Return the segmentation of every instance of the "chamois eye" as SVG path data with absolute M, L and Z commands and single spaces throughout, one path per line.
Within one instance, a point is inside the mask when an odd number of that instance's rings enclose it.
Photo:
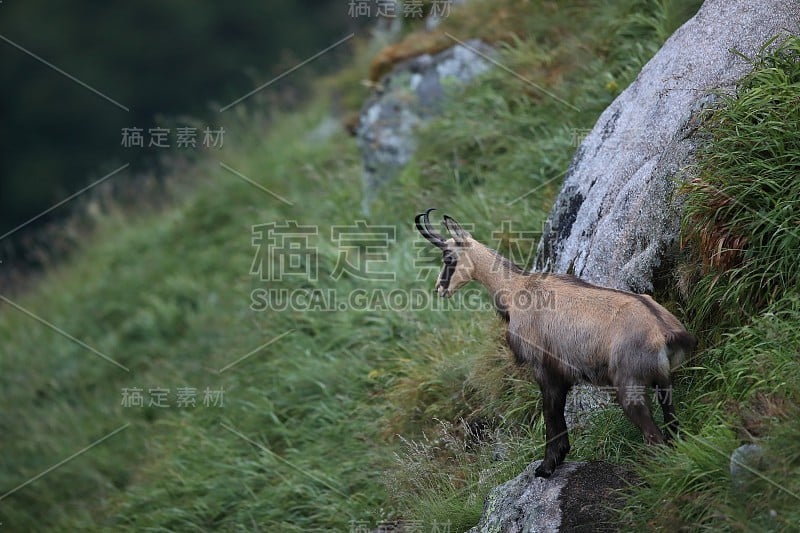
M 456 262 L 456 258 L 452 256 L 444 256 L 443 261 L 446 265 L 451 266 L 455 264 Z

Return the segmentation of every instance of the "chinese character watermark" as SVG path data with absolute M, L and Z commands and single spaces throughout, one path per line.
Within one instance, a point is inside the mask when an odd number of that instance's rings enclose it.
M 371 226 L 361 219 L 351 226 L 332 226 L 331 231 L 331 241 L 340 248 L 337 263 L 331 275 L 334 280 L 338 280 L 345 274 L 358 279 L 381 281 L 395 281 L 397 274 L 383 270 L 388 263 L 389 246 L 396 241 L 396 228 L 392 226 Z
M 598 386 L 597 389 L 608 394 L 618 399 L 623 407 L 628 407 L 638 405 L 646 405 L 647 401 L 647 385 L 631 384 L 623 386 L 606 385 Z M 653 391 L 653 402 L 665 405 L 672 405 L 672 387 L 656 387 Z
M 433 0 L 426 2 L 422 0 L 406 0 L 401 2 L 397 0 L 348 0 L 348 16 L 352 18 L 390 18 L 422 19 L 427 16 L 439 19 L 449 17 L 454 0 Z
M 331 226 L 329 242 L 318 226 L 302 224 L 294 220 L 259 224 L 251 227 L 251 244 L 255 250 L 249 273 L 269 285 L 253 289 L 250 294 L 250 309 L 257 312 L 270 311 L 413 311 L 427 309 L 484 311 L 496 305 L 477 285 L 461 291 L 446 303 L 429 287 L 399 288 L 395 286 L 399 272 L 393 265 L 405 263 L 417 281 L 423 281 L 442 270 L 442 252 L 420 237 L 413 239 L 407 247 L 397 248 L 398 227 L 390 225 L 373 225 L 364 220 L 357 220 L 350 224 Z M 527 263 L 535 249 L 534 244 L 540 233 L 515 228 L 506 220 L 493 235 L 510 253 L 513 261 Z M 553 310 L 558 304 L 554 291 L 515 291 L 501 295 L 502 302 L 520 309 Z M 316 285 L 324 271 L 330 281 L 338 282 L 344 279 L 379 283 L 379 287 L 367 287 L 360 283 L 346 293 Z M 320 271 L 320 245 L 326 253 L 324 257 L 335 257 L 335 264 Z M 508 262 L 498 260 L 495 269 L 508 269 Z M 392 257 L 395 253 L 409 255 L 396 262 Z M 279 285 L 282 281 L 293 281 L 301 284 Z M 463 228 L 468 231 L 474 228 L 466 223 Z
M 179 149 L 196 149 L 198 145 L 198 128 L 194 127 L 185 126 L 175 128 L 174 136 L 171 128 L 155 127 L 146 129 L 137 127 L 126 127 L 121 129 L 121 146 L 128 149 L 139 148 L 167 149 L 172 147 L 174 141 L 174 146 Z M 207 127 L 202 130 L 203 135 L 201 143 L 202 148 L 223 148 L 225 131 L 222 127 L 214 129 Z
M 592 130 L 588 128 L 573 128 L 571 131 L 571 139 L 570 146 L 576 148 L 580 146 Z
M 300 225 L 295 221 L 288 221 L 284 224 L 270 223 L 253 226 L 251 233 L 251 245 L 257 249 L 250 270 L 250 275 L 258 275 L 262 281 L 281 281 L 285 276 L 292 277 L 298 277 L 303 280 L 316 281 L 318 274 L 318 261 L 317 248 L 310 244 L 312 238 L 318 237 L 318 226 L 306 225 Z
M 127 408 L 142 408 L 146 407 L 159 408 L 165 408 L 176 407 L 182 409 L 197 408 L 198 392 L 197 387 L 180 386 L 175 389 L 175 395 L 171 394 L 171 389 L 163 387 L 154 387 L 146 389 L 142 387 L 126 387 L 121 389 L 121 406 Z M 202 403 L 203 407 L 224 407 L 224 388 L 214 389 L 207 387 L 203 390 Z
M 498 248 L 508 250 L 508 254 L 507 258 L 513 263 L 517 265 L 527 265 L 531 263 L 536 252 L 536 245 L 542 234 L 540 231 L 512 229 L 512 221 L 506 220 L 501 222 L 501 230 L 492 232 L 492 239 L 499 243 Z M 498 260 L 491 268 L 497 273 L 502 268 L 499 255 Z

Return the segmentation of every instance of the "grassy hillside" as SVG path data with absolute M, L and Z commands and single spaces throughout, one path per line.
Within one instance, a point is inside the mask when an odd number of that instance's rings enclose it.
M 579 139 L 671 33 L 700 3 L 638 0 L 549 2 L 475 2 L 443 26 L 455 32 L 491 14 L 514 30 L 503 37 L 502 62 L 572 104 L 568 107 L 504 72 L 492 72 L 464 91 L 453 91 L 444 115 L 421 133 L 420 152 L 406 171 L 382 192 L 366 224 L 390 237 L 367 257 L 368 240 L 338 241 L 341 227 L 358 228 L 361 165 L 354 140 L 340 133 L 326 138 L 311 135 L 330 112 L 330 94 L 352 107 L 373 52 L 359 44 L 352 66 L 335 78 L 320 81 L 317 99 L 302 110 L 284 114 L 259 105 L 226 113 L 224 149 L 177 171 L 171 206 L 151 212 L 110 211 L 67 262 L 54 264 L 43 280 L 0 306 L 0 423 L 4 452 L 0 458 L 0 523 L 14 530 L 244 530 L 289 531 L 372 528 L 383 520 L 405 519 L 462 530 L 477 522 L 485 493 L 541 454 L 543 439 L 537 387 L 509 361 L 500 324 L 480 291 L 445 304 L 432 298 L 433 272 L 439 261 L 417 238 L 411 222 L 421 208 L 435 205 L 474 227 L 475 236 L 523 262 L 530 259 L 536 235 L 544 220 Z M 597 414 L 598 424 L 573 435 L 573 459 L 594 458 L 639 464 L 649 484 L 636 490 L 624 519 L 641 525 L 670 524 L 676 515 L 688 525 L 780 524 L 789 517 L 793 497 L 758 476 L 741 493 L 730 490 L 726 455 L 743 440 L 767 442 L 768 479 L 784 480 L 797 470 L 796 399 L 798 297 L 790 294 L 797 274 L 782 274 L 797 223 L 797 196 L 790 195 L 796 158 L 772 159 L 774 153 L 797 153 L 797 113 L 790 110 L 798 84 L 796 45 L 788 59 L 763 61 L 747 86 L 706 122 L 714 143 L 704 159 L 702 178 L 747 203 L 754 191 L 740 180 L 765 186 L 782 233 L 751 229 L 750 211 L 726 212 L 727 227 L 701 185 L 687 192 L 695 201 L 687 216 L 709 221 L 686 226 L 731 229 L 753 236 L 736 264 L 741 275 L 721 274 L 697 234 L 686 265 L 707 264 L 685 305 L 687 318 L 706 341 L 695 365 L 678 374 L 677 409 L 688 435 L 672 450 L 646 450 L 636 429 L 615 408 Z M 709 302 L 754 290 L 764 269 L 770 269 L 770 291 L 742 317 L 704 311 Z M 310 227 L 288 268 L 297 275 L 272 276 L 275 261 L 291 260 L 291 244 L 280 245 L 274 258 L 255 232 L 297 227 Z M 429 305 L 406 306 L 381 299 L 392 288 L 428 299 Z M 351 262 L 372 259 L 375 277 L 341 267 L 345 249 Z M 259 298 L 269 290 L 295 296 L 294 306 Z M 755 120 L 743 110 L 760 103 L 769 121 Z M 167 388 L 166 408 L 148 404 Z M 308 295 L 333 295 L 335 302 L 306 301 Z M 33 313 L 92 349 L 30 317 Z M 129 405 L 140 388 L 145 405 Z

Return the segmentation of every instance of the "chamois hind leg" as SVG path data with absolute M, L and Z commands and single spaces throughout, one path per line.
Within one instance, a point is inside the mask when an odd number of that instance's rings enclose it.
M 664 435 L 667 442 L 676 437 L 679 431 L 679 425 L 675 413 L 674 404 L 672 398 L 672 389 L 670 379 L 662 379 L 655 383 L 654 387 L 657 399 L 661 407 L 664 420 Z
M 540 385 L 542 396 L 546 433 L 545 455 L 541 464 L 536 469 L 534 474 L 538 477 L 550 477 L 554 471 L 564 460 L 570 448 L 564 412 L 569 385 L 562 383 L 559 377 L 552 375 L 545 375 Z
M 654 421 L 649 407 L 647 402 L 646 393 L 647 387 L 640 384 L 630 384 L 617 384 L 617 398 L 622 408 L 626 415 L 641 431 L 647 444 L 660 444 L 664 443 L 664 438 L 662 433 Z

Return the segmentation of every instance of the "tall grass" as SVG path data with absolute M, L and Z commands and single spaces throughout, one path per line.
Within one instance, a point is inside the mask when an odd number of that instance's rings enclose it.
M 623 519 L 637 527 L 755 531 L 789 531 L 797 528 L 800 471 L 797 410 L 800 399 L 800 352 L 797 255 L 800 221 L 797 178 L 800 162 L 798 98 L 800 91 L 800 38 L 794 36 L 765 49 L 753 61 L 753 71 L 741 81 L 734 94 L 724 96 L 703 124 L 709 142 L 700 154 L 697 179 L 686 187 L 685 233 L 695 257 L 705 272 L 691 294 L 687 309 L 712 347 L 696 355 L 694 365 L 680 372 L 678 386 L 685 396 L 678 406 L 685 434 L 674 450 L 663 450 L 637 467 L 647 484 L 633 493 Z M 743 443 L 761 445 L 764 457 L 744 465 L 745 473 L 734 478 L 730 472 L 732 451 Z
M 799 479 L 797 406 L 800 401 L 800 362 L 797 357 L 800 347 L 797 324 L 800 317 L 797 294 L 791 294 L 772 305 L 749 325 L 727 334 L 722 345 L 701 353 L 702 362 L 690 370 L 692 387 L 681 387 L 685 395 L 679 405 L 683 435 L 674 449 L 658 451 L 648 460 L 631 463 L 640 473 L 647 484 L 632 493 L 622 521 L 635 527 L 752 530 L 786 530 L 799 519 L 796 495 L 800 495 Z M 745 464 L 748 471 L 734 481 L 730 472 L 731 454 L 740 444 L 760 444 L 764 448 L 763 461 Z
M 702 151 L 696 179 L 685 188 L 689 191 L 685 214 L 685 232 L 703 260 L 706 274 L 696 286 L 691 298 L 699 326 L 708 319 L 721 323 L 746 321 L 747 317 L 782 296 L 787 287 L 796 287 L 800 279 L 800 270 L 795 254 L 800 247 L 800 153 L 798 92 L 800 88 L 800 39 L 792 37 L 777 45 L 777 49 L 753 59 L 753 72 L 739 83 L 734 94 L 722 96 L 718 107 L 707 115 L 704 126 L 710 140 Z

